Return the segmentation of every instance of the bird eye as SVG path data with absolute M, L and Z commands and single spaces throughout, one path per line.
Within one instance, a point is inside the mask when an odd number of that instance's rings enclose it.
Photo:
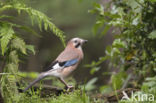
M 76 40 L 73 42 L 77 43 L 79 41 Z

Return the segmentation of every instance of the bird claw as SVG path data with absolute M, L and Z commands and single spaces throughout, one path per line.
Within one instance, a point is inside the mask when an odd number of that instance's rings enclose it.
M 72 85 L 68 85 L 67 87 L 67 91 L 73 90 L 74 87 Z
M 67 88 L 73 88 L 73 86 L 72 85 L 68 85 Z

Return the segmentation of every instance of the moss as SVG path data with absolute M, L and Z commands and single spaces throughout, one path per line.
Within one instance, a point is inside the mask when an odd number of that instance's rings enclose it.
M 58 96 L 54 96 L 50 97 L 42 98 L 39 96 L 39 91 L 38 93 L 34 93 L 34 91 L 31 95 L 31 96 L 25 93 L 21 93 L 19 96 L 20 98 L 21 99 L 17 98 L 18 99 L 18 103 L 90 103 L 89 95 L 88 97 L 85 92 L 83 92 L 80 90 L 75 90 L 75 91 L 68 93 L 62 93 L 62 94 Z M 16 99 L 15 97 L 14 99 Z

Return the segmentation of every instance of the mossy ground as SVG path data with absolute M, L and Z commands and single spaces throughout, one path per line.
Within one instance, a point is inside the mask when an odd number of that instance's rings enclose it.
M 53 95 L 55 96 L 48 96 L 43 98 L 38 95 L 38 93 L 33 93 L 30 95 L 29 95 L 25 93 L 21 93 L 19 97 L 18 98 L 14 97 L 14 100 L 15 98 L 16 102 L 21 103 L 89 103 L 91 102 L 89 98 L 89 96 L 85 95 L 87 94 L 80 90 L 75 90 L 72 92 L 59 94 L 61 95 L 57 96 Z

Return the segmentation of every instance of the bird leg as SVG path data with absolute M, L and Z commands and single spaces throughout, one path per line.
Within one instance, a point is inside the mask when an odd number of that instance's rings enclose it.
M 63 78 L 59 78 L 59 79 L 67 88 L 68 91 L 70 89 L 74 87 L 72 85 L 68 85 Z

